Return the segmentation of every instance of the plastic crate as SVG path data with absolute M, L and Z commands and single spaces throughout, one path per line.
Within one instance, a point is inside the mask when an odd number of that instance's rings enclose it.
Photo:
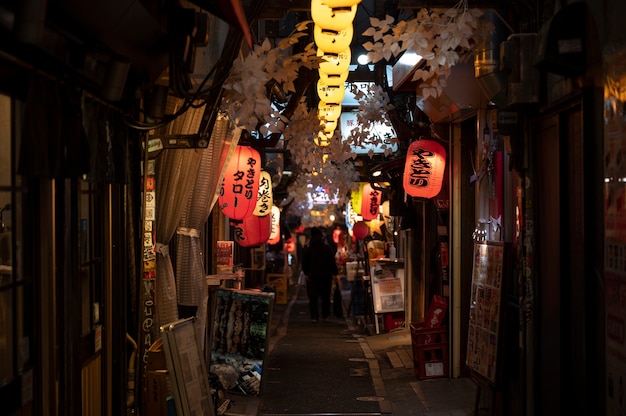
M 384 314 L 384 320 L 385 330 L 388 332 L 403 326 L 405 319 L 404 312 L 391 312 Z
M 412 347 L 414 367 L 416 375 L 419 379 L 443 378 L 449 376 L 449 363 L 447 337 L 447 327 L 433 328 L 422 328 L 420 324 L 411 324 Z

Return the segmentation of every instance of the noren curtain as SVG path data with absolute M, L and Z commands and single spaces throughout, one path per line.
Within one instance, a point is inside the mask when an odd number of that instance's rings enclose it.
M 197 328 L 200 340 L 204 339 L 206 324 L 208 296 L 205 268 L 203 261 L 203 249 L 200 237 L 200 230 L 206 222 L 217 201 L 225 167 L 238 143 L 241 130 L 234 128 L 227 117 L 219 116 L 216 121 L 211 135 L 208 148 L 203 149 L 197 179 L 189 196 L 177 230 L 176 248 L 176 277 L 178 304 L 197 307 Z
M 155 290 L 157 302 L 157 327 L 178 319 L 178 312 L 175 277 L 169 250 L 169 246 L 183 214 L 196 181 L 202 156 L 202 151 L 198 149 L 166 149 L 157 158 L 155 170 L 156 205 L 157 269 Z M 175 120 L 164 127 L 154 131 L 154 136 L 164 136 L 176 134 L 194 134 L 198 132 L 204 110 L 204 106 L 197 108 L 191 107 Z M 167 104 L 167 114 L 175 114 L 185 102 L 181 99 L 169 96 Z

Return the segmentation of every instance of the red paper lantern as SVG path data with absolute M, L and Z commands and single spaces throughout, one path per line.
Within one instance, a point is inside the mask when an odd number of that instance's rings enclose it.
M 361 193 L 361 215 L 364 220 L 372 220 L 379 217 L 379 208 L 381 201 L 382 193 L 372 187 L 370 183 L 365 183 L 362 188 Z
M 270 215 L 262 216 L 250 215 L 239 222 L 231 222 L 231 225 L 235 227 L 234 230 L 235 241 L 240 245 L 244 247 L 253 247 L 264 243 L 269 239 L 271 226 L 271 222 Z
M 431 198 L 437 195 L 441 190 L 443 182 L 446 162 L 446 152 L 444 147 L 436 141 L 430 140 L 418 140 L 411 143 L 408 149 L 405 164 L 403 183 L 403 187 L 406 193 L 412 197 L 427 198 Z
M 332 239 L 335 244 L 339 244 L 339 243 L 343 236 L 343 231 L 338 227 L 334 229 L 332 235 Z
M 353 225 L 353 235 L 354 235 L 356 239 L 360 240 L 365 238 L 369 233 L 369 228 L 367 224 L 363 221 L 359 221 Z
M 222 213 L 231 219 L 236 220 L 241 220 L 253 214 L 257 202 L 259 182 L 261 169 L 259 152 L 248 146 L 237 146 L 225 171 L 220 192 L 219 201 L 219 205 Z

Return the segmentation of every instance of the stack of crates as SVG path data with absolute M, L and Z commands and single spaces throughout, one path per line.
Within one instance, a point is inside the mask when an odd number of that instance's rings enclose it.
M 448 377 L 449 371 L 449 364 L 447 336 L 447 327 L 425 328 L 419 324 L 412 323 L 410 327 L 411 329 L 413 359 L 416 376 L 420 379 L 428 379 Z

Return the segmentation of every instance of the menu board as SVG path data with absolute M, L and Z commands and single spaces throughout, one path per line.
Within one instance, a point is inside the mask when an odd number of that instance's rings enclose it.
M 500 324 L 503 319 L 503 285 L 505 278 L 502 273 L 506 270 L 507 244 L 499 242 L 485 242 L 483 243 L 475 243 L 474 248 L 469 320 L 466 364 L 473 371 L 484 378 L 492 385 L 496 384 L 498 358 L 500 343 Z

